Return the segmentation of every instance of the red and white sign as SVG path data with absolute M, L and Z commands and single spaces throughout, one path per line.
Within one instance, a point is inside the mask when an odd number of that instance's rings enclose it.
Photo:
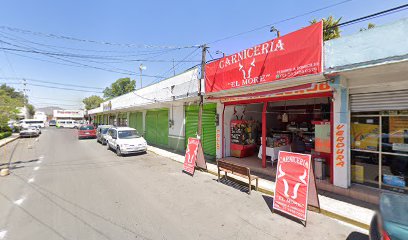
M 280 151 L 278 160 L 275 193 L 273 207 L 275 209 L 302 220 L 306 222 L 306 215 L 308 203 L 309 180 L 311 160 L 311 155 Z
M 320 22 L 304 28 L 286 35 L 231 55 L 223 57 L 222 59 L 207 64 L 205 69 L 206 73 L 205 83 L 207 93 L 216 92 L 236 88 L 286 79 L 313 74 L 317 74 L 322 72 L 322 49 L 323 43 L 322 28 L 322 22 Z
M 183 166 L 183 170 L 186 172 L 190 173 L 192 176 L 194 173 L 197 157 L 197 155 L 200 143 L 200 140 L 196 138 L 189 138 L 188 140 L 188 144 L 185 156 L 185 161 Z

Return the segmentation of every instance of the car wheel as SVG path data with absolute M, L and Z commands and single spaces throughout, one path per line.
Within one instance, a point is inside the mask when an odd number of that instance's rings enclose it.
M 101 144 L 104 145 L 108 144 L 107 143 L 106 140 L 102 140 Z
M 107 148 L 107 150 L 111 150 L 111 148 L 108 142 L 106 142 Z
M 119 146 L 117 146 L 116 151 L 117 156 L 120 156 L 118 157 L 122 156 L 122 154 Z

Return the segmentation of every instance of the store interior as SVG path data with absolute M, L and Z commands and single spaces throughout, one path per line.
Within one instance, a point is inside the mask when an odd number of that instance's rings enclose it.
M 225 141 L 225 152 L 226 160 L 242 165 L 250 167 L 251 171 L 257 174 L 263 174 L 274 177 L 276 173 L 276 168 L 279 151 L 287 151 L 307 154 L 311 154 L 313 161 L 322 162 L 315 171 L 316 177 L 323 180 L 330 178 L 331 148 L 331 127 L 330 123 L 331 111 L 331 98 L 313 98 L 298 100 L 267 102 L 266 119 L 266 155 L 267 157 L 266 168 L 262 168 L 262 114 L 264 103 L 260 103 L 236 105 L 227 105 L 224 111 Z

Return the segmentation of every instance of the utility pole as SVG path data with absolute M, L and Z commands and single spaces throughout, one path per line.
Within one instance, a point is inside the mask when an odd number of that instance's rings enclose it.
M 201 46 L 202 50 L 202 54 L 201 71 L 201 75 L 199 79 L 198 80 L 198 89 L 199 103 L 198 122 L 197 136 L 200 140 L 202 133 L 202 119 L 203 101 L 203 97 L 201 87 L 201 83 L 205 81 L 205 71 L 206 57 L 206 53 L 208 46 L 205 44 Z
M 175 76 L 175 66 L 174 57 L 173 60 L 173 76 Z
M 140 73 L 140 83 L 141 89 L 143 87 L 142 84 L 142 74 L 143 70 L 146 70 L 146 66 L 145 66 L 142 64 L 141 63 L 139 67 Z
M 24 113 L 26 120 L 28 117 L 28 112 L 27 105 L 28 99 L 27 101 L 27 96 L 26 92 L 27 90 L 26 85 L 27 87 L 26 79 L 23 79 L 23 87 L 24 103 Z

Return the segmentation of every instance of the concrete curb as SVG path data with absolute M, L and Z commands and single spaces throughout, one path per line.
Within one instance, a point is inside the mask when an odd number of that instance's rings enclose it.
M 14 137 L 12 136 L 4 139 L 1 140 L 6 140 L 5 142 L 1 143 L 0 142 L 0 147 L 2 147 L 20 138 L 19 137 L 19 136 Z
M 317 209 L 308 206 L 308 210 L 323 214 L 324 215 L 337 220 L 347 223 L 366 230 L 369 230 L 369 225 L 366 224 L 350 218 L 338 214 L 321 208 L 320 211 Z M 259 192 L 272 196 L 274 196 L 274 192 L 268 189 L 258 186 L 258 192 Z M 161 156 L 166 157 L 172 160 L 181 164 L 180 160 L 178 160 L 172 157 L 170 157 L 155 151 L 151 149 L 148 149 L 148 151 Z M 237 183 L 247 186 L 247 183 L 245 183 L 238 179 L 231 177 L 228 179 L 231 180 Z M 218 173 L 211 170 L 202 170 L 202 172 L 206 172 L 213 175 L 218 177 Z M 164 150 L 159 149 L 163 152 Z

